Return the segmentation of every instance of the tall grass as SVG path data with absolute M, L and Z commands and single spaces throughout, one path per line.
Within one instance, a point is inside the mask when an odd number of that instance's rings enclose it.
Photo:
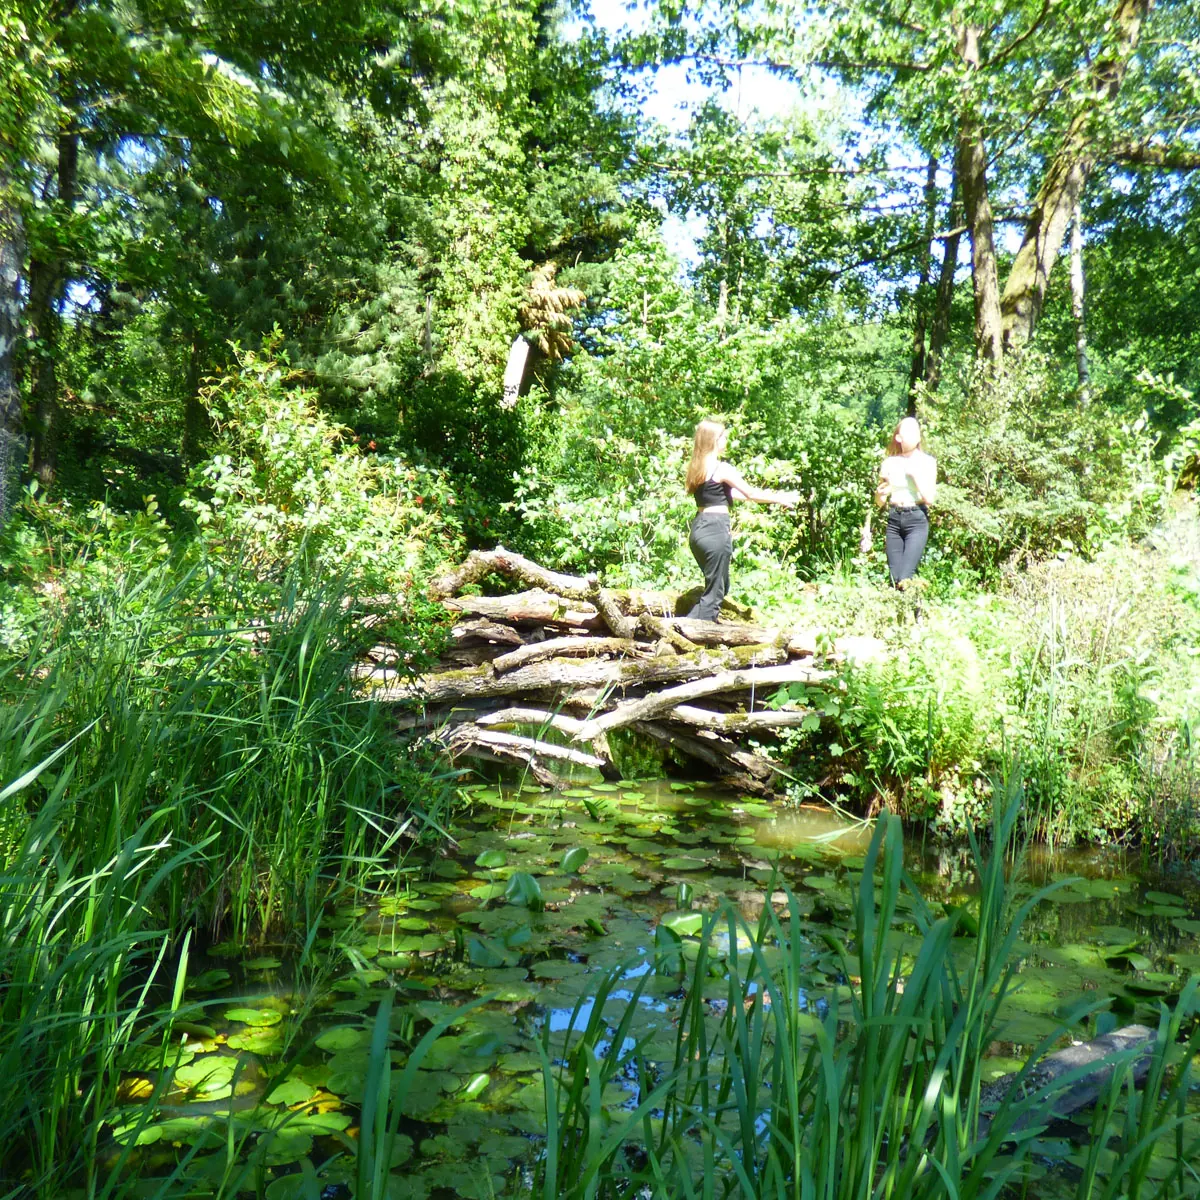
M 361 888 L 386 886 L 399 864 L 401 838 L 438 797 L 436 780 L 398 757 L 384 714 L 347 687 L 353 653 L 349 599 L 335 583 L 280 587 L 271 608 L 256 613 L 229 578 L 167 566 L 134 579 L 125 578 L 69 607 L 22 658 L 0 665 L 0 1194 L 18 1187 L 32 1195 L 59 1195 L 66 1180 L 81 1180 L 94 1192 L 100 1121 L 115 1099 L 121 1056 L 155 1009 L 179 965 L 189 930 L 206 938 L 220 932 L 244 941 L 268 936 L 308 950 L 327 900 Z
M 729 904 L 706 921 L 679 1018 L 674 1062 L 660 1072 L 644 1060 L 631 1036 L 636 990 L 622 1026 L 610 1031 L 600 1015 L 620 975 L 609 977 L 592 1005 L 592 1016 L 554 1069 L 548 1037 L 543 1052 L 548 1145 L 534 1189 L 537 1198 L 640 1196 L 812 1200 L 923 1200 L 993 1198 L 1021 1182 L 1032 1138 L 1045 1126 L 1053 1095 L 1076 1077 L 1037 1087 L 1032 1065 L 1057 1035 L 1039 1045 L 998 1111 L 983 1114 L 984 1061 L 1010 981 L 1016 941 L 1023 921 L 1049 888 L 1017 905 L 1008 870 L 1020 815 L 1020 786 L 997 789 L 992 854 L 972 843 L 981 906 L 973 939 L 957 938 L 966 915 L 934 916 L 903 872 L 900 825 L 893 815 L 879 818 L 855 898 L 852 945 L 828 937 L 847 981 L 823 1007 L 808 1004 L 814 936 L 791 892 L 781 914 L 768 905 L 753 928 Z M 1167 1102 L 1148 1089 L 1130 1135 L 1131 1172 L 1141 1169 L 1156 1139 L 1183 1133 L 1179 1082 Z M 1181 1022 L 1197 1009 L 1195 988 L 1189 988 L 1159 1030 L 1151 1089 L 1162 1086 Z M 638 1082 L 637 1103 L 615 1113 L 605 1106 L 605 1086 L 631 1074 Z M 905 954 L 895 930 L 903 899 L 921 940 L 913 955 Z M 718 962 L 727 986 L 716 1017 L 707 983 Z M 1195 1172 L 1180 1167 L 1188 1185 L 1160 1195 L 1189 1196 Z M 1121 1069 L 1110 1092 L 1110 1106 L 1126 1073 Z M 1064 1017 L 1063 1032 L 1088 1009 Z

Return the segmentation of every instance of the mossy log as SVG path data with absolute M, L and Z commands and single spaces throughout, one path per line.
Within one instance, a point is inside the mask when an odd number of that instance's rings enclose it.
M 756 690 L 764 697 L 772 693 L 781 685 L 793 683 L 816 684 L 827 682 L 832 674 L 808 664 L 799 662 L 778 666 L 763 666 L 722 672 L 617 705 L 612 711 L 586 721 L 574 735 L 574 740 L 585 741 L 603 733 L 655 717 L 691 700 L 726 692 Z
M 1117 1064 L 1129 1067 L 1135 1083 L 1140 1083 L 1148 1072 L 1157 1040 L 1157 1033 L 1148 1026 L 1135 1024 L 1118 1029 L 1088 1042 L 1070 1046 L 1045 1057 L 1021 1080 L 1019 1072 L 1008 1074 L 986 1085 L 982 1099 L 990 1106 L 1011 1102 L 1031 1093 L 1046 1089 L 1047 1105 L 1019 1118 L 1014 1127 L 1014 1133 L 1046 1118 L 1062 1119 L 1096 1103 Z M 980 1117 L 979 1136 L 984 1137 L 992 1119 L 986 1114 Z M 1057 1091 L 1054 1086 L 1060 1078 L 1064 1082 Z M 1016 1091 L 1020 1082 L 1022 1093 Z
M 773 628 L 754 622 L 752 611 L 726 601 L 719 621 L 698 621 L 678 614 L 689 610 L 693 596 L 641 589 L 609 589 L 593 574 L 578 576 L 553 571 L 499 546 L 478 551 L 431 583 L 428 593 L 457 618 L 439 668 L 417 677 L 403 675 L 400 656 L 376 652 L 355 673 L 377 703 L 420 703 L 422 712 L 397 715 L 397 729 L 424 730 L 456 757 L 466 755 L 523 763 L 543 784 L 555 781 L 554 768 L 565 763 L 612 772 L 607 731 L 630 726 L 709 768 L 728 785 L 759 794 L 771 792 L 780 767 L 767 754 L 740 744 L 740 738 L 811 725 L 810 709 L 764 711 L 759 703 L 784 683 L 824 684 L 831 674 L 815 663 L 819 640 L 815 631 Z M 457 595 L 495 573 L 526 589 L 504 596 Z M 565 748 L 541 741 L 549 729 L 575 743 Z M 689 702 L 711 696 L 712 707 L 697 707 Z
M 763 665 L 778 664 L 786 660 L 786 651 L 774 645 L 698 651 L 693 654 L 607 660 L 584 660 L 555 658 L 498 674 L 492 662 L 465 669 L 436 672 L 408 680 L 397 679 L 393 672 L 372 670 L 359 677 L 371 688 L 371 698 L 381 703 L 414 700 L 437 704 L 550 690 L 571 690 L 582 687 L 606 686 L 616 689 L 636 688 L 714 675 L 750 664 Z M 825 673 L 796 665 L 796 678 L 825 677 Z

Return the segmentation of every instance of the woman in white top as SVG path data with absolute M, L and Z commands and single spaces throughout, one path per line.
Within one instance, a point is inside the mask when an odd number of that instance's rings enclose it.
M 771 491 L 751 486 L 736 468 L 720 459 L 728 441 L 725 427 L 717 421 L 704 420 L 696 427 L 692 457 L 686 476 L 686 489 L 695 499 L 698 511 L 690 526 L 689 546 L 703 573 L 705 585 L 700 598 L 688 613 L 687 617 L 712 621 L 717 620 L 721 602 L 729 587 L 729 567 L 732 550 L 732 542 L 729 506 L 733 498 L 792 507 L 798 502 L 798 494 L 790 491 Z
M 883 461 L 875 494 L 877 504 L 890 506 L 885 543 L 886 556 L 892 580 L 896 587 L 904 589 L 916 573 L 925 549 L 929 533 L 928 506 L 934 502 L 936 494 L 936 460 L 921 449 L 921 431 L 916 418 L 906 417 L 899 423 L 889 446 L 889 455 Z

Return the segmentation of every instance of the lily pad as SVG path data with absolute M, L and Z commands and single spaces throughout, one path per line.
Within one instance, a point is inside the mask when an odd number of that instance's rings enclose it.
M 277 958 L 269 956 L 260 956 L 244 961 L 242 966 L 249 971 L 265 971 L 275 969 L 281 966 L 281 961 Z
M 235 1057 L 210 1055 L 197 1059 L 175 1071 L 174 1084 L 208 1099 L 223 1099 L 231 1093 L 233 1078 L 238 1068 L 238 1061 Z
M 308 1084 L 296 1078 L 288 1078 L 282 1083 L 275 1087 L 266 1097 L 267 1103 L 289 1107 L 309 1101 L 315 1094 L 315 1089 Z
M 507 852 L 494 848 L 485 850 L 476 857 L 475 865 L 485 869 L 494 869 L 506 866 L 508 859 Z
M 279 1024 L 282 1020 L 282 1014 L 276 1010 L 268 1009 L 257 1009 L 239 1007 L 226 1010 L 223 1015 L 226 1020 L 240 1023 L 253 1027 L 267 1027 Z
M 350 1025 L 339 1025 L 326 1030 L 316 1038 L 316 1046 L 331 1053 L 365 1049 L 371 1044 L 372 1032 L 366 1028 Z
M 561 862 L 562 870 L 569 874 L 577 873 L 589 857 L 589 850 L 582 846 L 574 846 L 566 851 Z
M 229 1036 L 226 1040 L 226 1045 L 230 1048 L 249 1052 L 265 1057 L 273 1057 L 283 1053 L 284 1045 L 282 1031 L 277 1025 L 273 1027 L 249 1027 L 238 1033 Z
M 667 869 L 677 871 L 690 871 L 701 870 L 708 866 L 707 859 L 688 856 L 677 856 L 664 859 L 661 865 Z
M 231 979 L 230 971 L 220 968 L 215 968 L 207 971 L 187 981 L 186 990 L 190 992 L 198 992 L 202 993 L 218 990 L 228 985 Z

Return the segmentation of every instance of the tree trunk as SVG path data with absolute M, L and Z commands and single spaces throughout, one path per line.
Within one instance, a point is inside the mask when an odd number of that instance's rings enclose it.
M 993 216 L 988 192 L 986 152 L 978 119 L 972 112 L 962 117 L 959 132 L 957 162 L 966 220 L 972 245 L 972 275 L 975 307 L 974 342 L 978 357 L 989 362 L 998 362 L 1002 353 L 1002 323 L 998 274 L 995 254 Z M 980 58 L 977 29 L 967 26 L 959 31 L 959 55 L 971 71 L 978 69 Z
M 191 464 L 199 459 L 202 446 L 211 431 L 209 415 L 200 398 L 201 376 L 201 352 L 197 341 L 193 340 L 190 351 L 187 376 L 184 421 L 184 435 L 182 449 L 185 464 Z
M 41 487 L 48 488 L 54 483 L 57 465 L 56 440 L 59 431 L 57 427 L 58 391 L 57 364 L 60 318 L 55 303 L 61 284 L 61 272 L 56 262 L 35 258 L 30 261 L 29 276 L 28 324 L 30 389 L 33 411 L 33 472 Z
M 1090 144 L 1096 109 L 1116 98 L 1147 14 L 1149 0 L 1119 0 L 1113 21 L 1117 42 L 1113 56 L 1101 60 L 1092 68 L 1093 90 L 1089 103 L 1072 119 L 1061 145 L 1047 169 L 1001 300 L 1004 351 L 1019 350 L 1032 336 L 1044 307 L 1049 276 L 1096 159 Z
M 15 504 L 19 489 L 24 447 L 20 398 L 15 379 L 14 352 L 20 333 L 21 321 L 19 280 L 24 251 L 22 222 L 19 211 L 9 198 L 10 181 L 0 167 L 0 527 L 2 527 Z
M 931 155 L 928 161 L 924 193 L 925 201 L 925 219 L 924 242 L 915 298 L 915 314 L 907 408 L 908 416 L 916 416 L 917 385 L 925 378 L 927 367 L 926 340 L 926 328 L 929 305 L 928 290 L 937 207 L 936 177 L 938 165 L 936 156 Z
M 925 371 L 925 380 L 928 392 L 936 392 L 939 385 L 945 348 L 949 338 L 960 238 L 960 233 L 952 232 L 943 242 L 943 254 L 936 293 L 934 314 Z M 952 175 L 949 217 L 949 229 L 957 230 L 962 221 L 957 169 Z
M 1071 246 L 1070 271 L 1072 310 L 1075 328 L 1076 355 L 1080 401 L 1085 407 L 1090 400 L 1090 376 L 1088 360 L 1084 302 L 1085 286 L 1083 258 L 1082 213 L 1077 203 L 1073 216 L 1071 231 Z
M 66 265 L 60 249 L 53 251 L 30 262 L 28 311 L 31 343 L 32 395 L 34 410 L 34 437 L 33 470 L 40 484 L 48 488 L 54 483 L 57 466 L 57 446 L 59 438 L 59 385 L 57 369 L 61 329 L 61 307 Z M 65 226 L 69 224 L 75 201 L 78 173 L 79 137 L 75 130 L 68 126 L 61 130 L 58 140 L 57 193 L 55 205 L 60 223 Z
M 721 228 L 721 258 L 720 269 L 721 273 L 719 282 L 717 310 L 716 314 L 720 340 L 724 342 L 726 335 L 726 327 L 728 319 L 729 297 L 729 286 L 728 282 L 729 268 L 729 239 L 728 222 L 723 220 Z

